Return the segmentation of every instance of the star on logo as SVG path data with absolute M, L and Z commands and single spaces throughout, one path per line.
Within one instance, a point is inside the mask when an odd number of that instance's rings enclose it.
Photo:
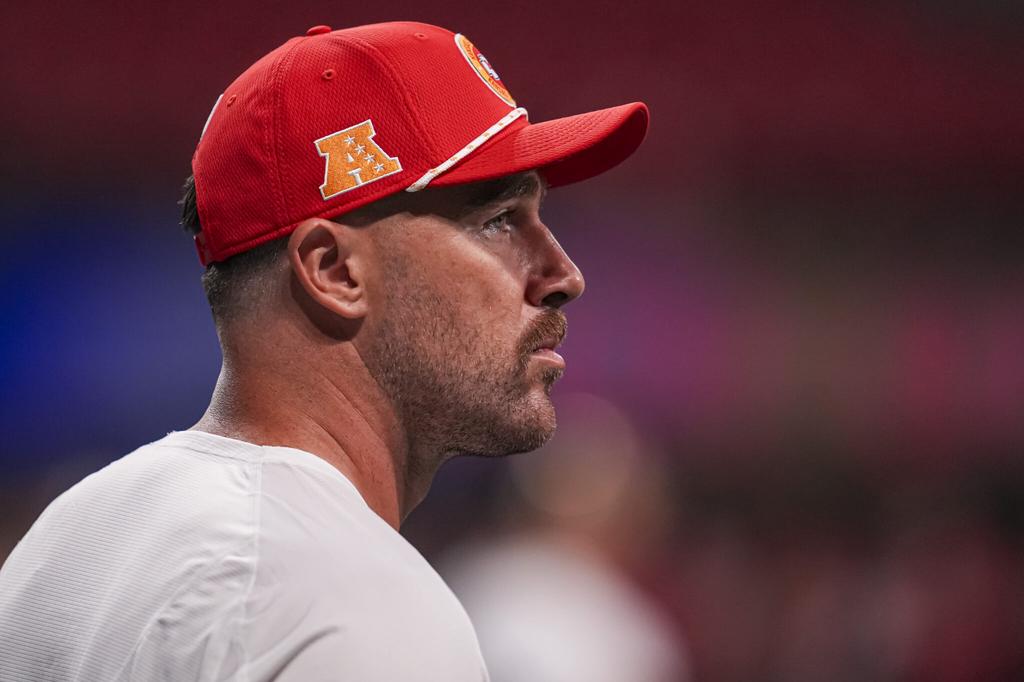
M 317 154 L 325 160 L 324 180 L 319 188 L 321 196 L 326 200 L 402 171 L 402 165 L 398 158 L 392 156 L 375 141 L 376 132 L 372 121 L 368 119 L 315 140 L 314 144 Z

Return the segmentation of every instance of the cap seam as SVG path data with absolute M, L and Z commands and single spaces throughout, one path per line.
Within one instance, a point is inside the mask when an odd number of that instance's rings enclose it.
M 294 43 L 281 57 L 275 66 L 271 75 L 273 98 L 271 117 L 271 139 L 268 147 L 274 151 L 273 167 L 274 165 L 277 205 L 279 215 L 275 217 L 274 223 L 279 225 L 287 221 L 288 196 L 286 196 L 281 165 L 282 154 L 279 145 L 281 138 L 279 127 L 280 121 L 283 117 L 279 115 L 279 109 L 283 101 L 283 74 L 287 61 L 289 65 L 292 56 L 302 41 L 296 38 Z
M 377 55 L 384 66 L 388 71 L 393 82 L 401 94 L 408 119 L 412 122 L 425 146 L 429 147 L 433 158 L 439 157 L 440 153 L 433 143 L 433 138 L 427 135 L 418 118 L 412 114 L 417 110 L 402 81 L 398 76 L 398 71 L 384 52 L 372 44 L 358 37 L 352 36 L 348 38 L 354 43 L 358 44 Z

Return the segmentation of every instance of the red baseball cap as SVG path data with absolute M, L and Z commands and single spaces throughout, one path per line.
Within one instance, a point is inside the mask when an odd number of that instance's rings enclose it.
M 519 107 L 488 60 L 466 37 L 432 25 L 412 22 L 390 22 L 334 31 L 329 26 L 313 26 L 304 36 L 292 38 L 245 70 L 219 97 L 207 121 L 192 161 L 202 231 L 195 239 L 202 264 L 214 263 L 291 232 L 304 219 L 336 216 L 397 192 L 485 180 L 536 168 L 553 188 L 603 173 L 628 157 L 642 142 L 648 126 L 648 107 L 639 102 L 534 124 L 529 122 L 525 108 Z

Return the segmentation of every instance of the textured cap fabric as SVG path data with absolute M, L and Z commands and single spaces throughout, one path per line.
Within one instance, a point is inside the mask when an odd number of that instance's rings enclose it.
M 412 22 L 392 22 L 334 31 L 319 25 L 268 53 L 238 77 L 218 99 L 208 119 L 192 161 L 202 231 L 195 239 L 202 264 L 221 260 L 291 232 L 297 224 L 309 218 L 335 216 L 397 192 L 490 179 L 536 168 L 553 187 L 592 177 L 620 163 L 636 149 L 646 134 L 649 113 L 643 103 L 634 103 L 532 125 L 489 61 L 466 37 L 432 25 Z

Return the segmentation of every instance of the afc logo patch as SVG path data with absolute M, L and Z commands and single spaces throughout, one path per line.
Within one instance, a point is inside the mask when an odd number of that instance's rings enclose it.
M 324 183 L 320 187 L 321 196 L 326 200 L 363 185 L 401 171 L 402 167 L 398 158 L 389 156 L 373 139 L 376 133 L 372 121 L 368 119 L 360 123 L 317 139 L 314 143 L 320 156 L 325 157 Z

